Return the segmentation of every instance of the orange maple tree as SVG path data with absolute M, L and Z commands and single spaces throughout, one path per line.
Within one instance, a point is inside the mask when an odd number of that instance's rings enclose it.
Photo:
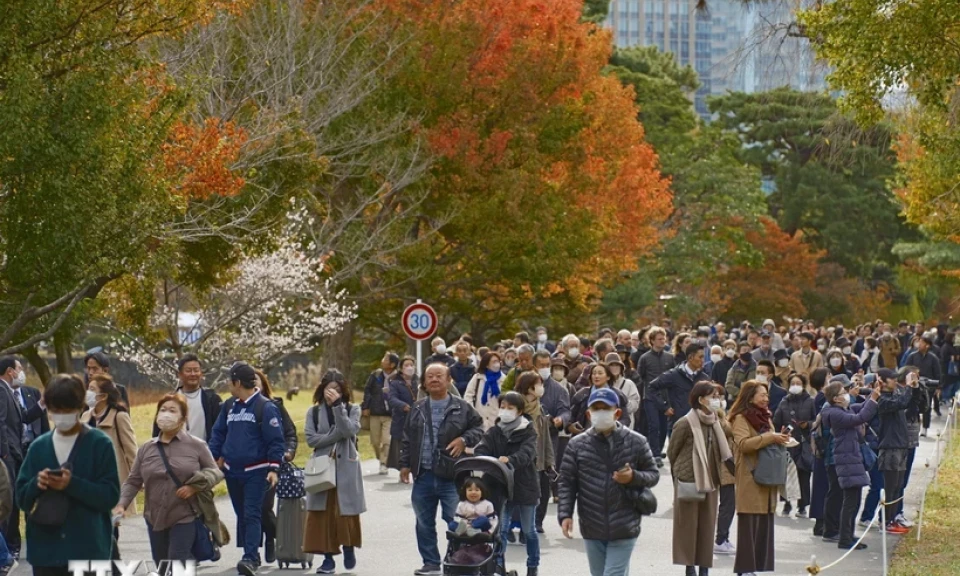
M 172 178 L 175 193 L 189 200 L 204 200 L 214 195 L 228 197 L 236 195 L 244 185 L 244 178 L 231 171 L 230 165 L 238 159 L 240 150 L 246 139 L 246 133 L 232 123 L 209 117 L 202 125 L 182 121 L 173 126 L 163 147 L 164 162 L 167 176 Z
M 644 139 L 631 89 L 601 74 L 612 48 L 610 33 L 580 20 L 582 0 L 518 0 L 506 3 L 483 0 L 382 0 L 380 5 L 410 29 L 415 55 L 398 76 L 399 92 L 423 114 L 422 127 L 433 152 L 440 158 L 431 174 L 435 200 L 428 209 L 458 214 L 442 232 L 444 242 L 436 263 L 455 266 L 456 276 L 437 274 L 437 295 L 451 311 L 481 322 L 485 312 L 495 324 L 505 308 L 531 315 L 541 314 L 544 300 L 586 309 L 602 284 L 635 267 L 638 258 L 658 243 L 658 228 L 670 210 L 671 194 L 657 167 L 657 156 Z

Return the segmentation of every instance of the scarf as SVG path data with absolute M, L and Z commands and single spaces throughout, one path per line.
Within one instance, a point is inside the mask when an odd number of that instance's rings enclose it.
M 488 402 L 488 397 L 498 397 L 500 394 L 499 380 L 502 375 L 499 371 L 493 372 L 495 371 L 485 370 L 486 379 L 481 397 L 481 403 L 486 406 Z
M 503 432 L 507 438 L 509 440 L 513 433 L 516 431 L 525 429 L 529 424 L 528 420 L 523 415 L 519 416 L 513 421 L 509 423 L 504 423 L 503 421 L 498 419 L 497 425 Z
M 716 488 L 708 467 L 708 453 L 701 425 L 711 426 L 713 431 L 713 437 L 718 443 L 722 463 L 732 458 L 731 452 L 721 425 L 716 413 L 705 414 L 702 410 L 695 408 L 688 412 L 685 417 L 688 421 L 694 438 L 693 463 L 695 482 L 698 492 L 713 492 Z
M 532 421 L 536 422 L 542 414 L 542 407 L 540 398 L 534 398 L 534 400 L 527 400 L 525 406 L 524 413 L 530 417 Z
M 743 412 L 743 416 L 747 419 L 752 428 L 761 434 L 770 430 L 770 421 L 771 415 L 769 409 L 761 409 L 752 404 L 750 404 L 747 409 Z

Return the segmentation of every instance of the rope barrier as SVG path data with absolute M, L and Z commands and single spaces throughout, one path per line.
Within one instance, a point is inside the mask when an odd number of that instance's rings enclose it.
M 840 558 L 825 566 L 821 567 L 816 563 L 816 556 L 811 556 L 811 564 L 807 566 L 807 572 L 811 575 L 818 575 L 824 571 L 832 568 L 840 563 L 848 557 L 851 553 L 855 551 L 857 547 L 863 540 L 876 523 L 882 510 L 884 505 L 882 496 L 881 500 L 869 525 L 862 533 L 860 537 Z

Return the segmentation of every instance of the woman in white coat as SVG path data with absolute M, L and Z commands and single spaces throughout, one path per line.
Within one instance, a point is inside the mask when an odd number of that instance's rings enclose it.
M 629 416 L 631 429 L 633 429 L 636 415 L 641 400 L 639 392 L 635 383 L 624 376 L 625 366 L 617 352 L 611 352 L 606 355 L 605 362 L 608 366 L 616 379 L 608 384 L 621 391 L 627 399 L 627 403 L 626 412 Z
M 350 403 L 350 391 L 343 375 L 336 369 L 326 371 L 314 393 L 314 406 L 307 411 L 305 422 L 305 435 L 307 443 L 313 449 L 315 455 L 335 455 L 337 486 L 321 493 L 308 493 L 303 552 L 324 555 L 324 561 L 316 573 L 333 574 L 336 570 L 334 556 L 339 554 L 342 546 L 345 569 L 352 570 L 356 565 L 355 548 L 362 545 L 360 515 L 366 511 L 361 466 L 357 445 L 357 435 L 360 429 L 360 406 Z
M 495 425 L 499 414 L 501 387 L 505 378 L 501 371 L 501 358 L 498 352 L 490 352 L 482 357 L 476 374 L 467 385 L 464 400 L 476 409 L 483 419 L 483 428 L 485 432 Z

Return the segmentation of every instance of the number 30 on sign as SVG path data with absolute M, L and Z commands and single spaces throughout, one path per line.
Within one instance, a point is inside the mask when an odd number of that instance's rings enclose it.
M 413 340 L 425 340 L 431 337 L 437 329 L 437 316 L 435 311 L 430 305 L 419 302 L 406 307 L 402 317 L 402 326 L 405 333 Z

